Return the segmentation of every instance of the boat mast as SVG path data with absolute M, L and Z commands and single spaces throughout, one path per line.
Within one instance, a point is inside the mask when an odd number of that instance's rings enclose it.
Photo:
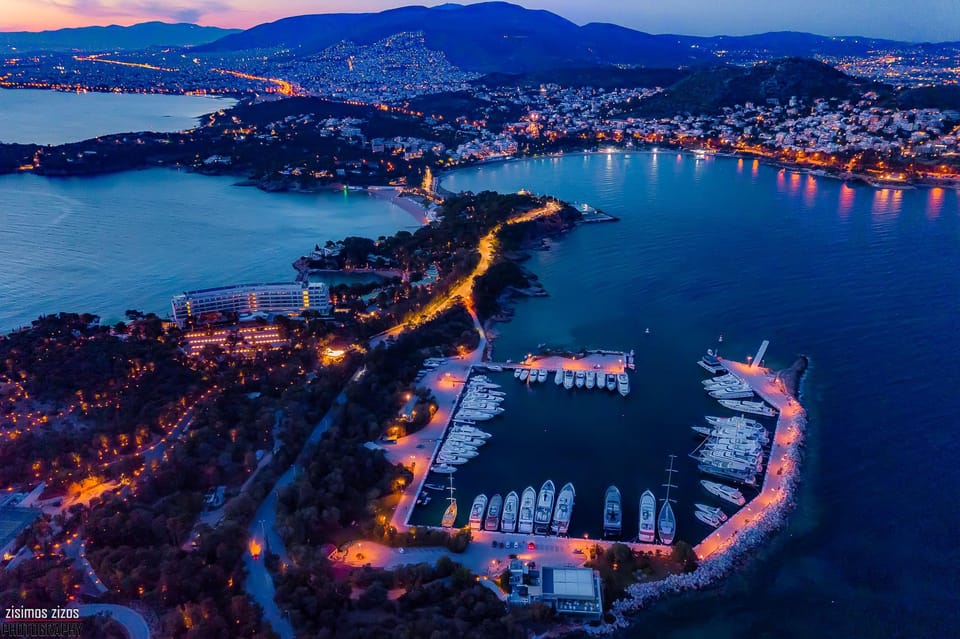
M 450 496 L 447 498 L 449 502 L 454 503 L 456 500 L 453 495 L 455 490 L 453 485 L 452 476 L 454 476 L 450 472 L 449 477 L 450 487 L 449 485 Z
M 677 488 L 677 486 L 671 483 L 672 473 L 679 472 L 673 469 L 673 465 L 676 455 L 669 455 L 670 459 L 670 467 L 666 469 L 667 473 L 667 483 L 663 484 L 662 486 L 667 488 L 666 497 L 660 501 L 676 503 L 676 501 L 669 498 L 669 492 L 670 488 Z

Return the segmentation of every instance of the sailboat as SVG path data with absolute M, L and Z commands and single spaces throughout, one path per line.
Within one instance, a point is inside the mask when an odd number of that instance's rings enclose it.
M 670 466 L 667 470 L 667 482 L 663 486 L 667 488 L 666 495 L 663 501 L 658 520 L 658 530 L 661 543 L 665 545 L 671 545 L 675 539 L 676 529 L 676 519 L 671 504 L 676 502 L 669 497 L 669 489 L 677 487 L 671 483 L 672 473 L 677 472 L 672 468 L 676 455 L 670 455 Z
M 453 497 L 454 489 L 452 481 L 452 474 L 449 475 L 450 480 L 449 489 L 450 493 L 450 497 L 447 498 L 450 503 L 445 510 L 441 522 L 442 527 L 448 528 L 453 527 L 457 516 L 457 500 Z

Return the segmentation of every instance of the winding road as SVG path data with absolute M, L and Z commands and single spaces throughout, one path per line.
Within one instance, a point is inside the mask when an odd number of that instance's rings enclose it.
M 145 619 L 139 612 L 124 606 L 108 604 L 83 604 L 76 607 L 81 617 L 87 617 L 99 615 L 103 615 L 111 618 L 122 625 L 131 639 L 150 639 L 150 629 Z

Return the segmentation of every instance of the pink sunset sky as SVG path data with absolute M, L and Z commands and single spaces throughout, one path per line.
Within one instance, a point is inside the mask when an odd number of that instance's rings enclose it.
M 579 24 L 590 22 L 611 22 L 653 33 L 680 33 L 694 35 L 739 34 L 781 30 L 807 31 L 829 35 L 859 35 L 907 40 L 960 40 L 960 0 L 843 0 L 669 0 L 510 0 L 525 7 L 550 10 Z M 187 22 L 224 27 L 244 28 L 294 15 L 337 12 L 374 12 L 409 4 L 435 5 L 444 3 L 431 0 L 0 0 L 0 31 L 37 30 L 112 24 L 128 25 L 144 21 Z M 471 4 L 476 0 L 458 0 L 462 4 Z

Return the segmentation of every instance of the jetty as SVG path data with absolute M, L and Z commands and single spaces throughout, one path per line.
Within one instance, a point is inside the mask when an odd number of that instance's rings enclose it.
M 705 560 L 732 547 L 751 527 L 760 523 L 770 510 L 783 504 L 789 497 L 789 491 L 797 465 L 797 449 L 801 441 L 806 421 L 805 411 L 776 374 L 760 365 L 759 358 L 765 353 L 768 342 L 764 341 L 755 359 L 750 364 L 722 359 L 722 366 L 728 371 L 743 379 L 762 399 L 779 411 L 768 462 L 759 494 L 697 545 L 694 550 L 700 560 Z

